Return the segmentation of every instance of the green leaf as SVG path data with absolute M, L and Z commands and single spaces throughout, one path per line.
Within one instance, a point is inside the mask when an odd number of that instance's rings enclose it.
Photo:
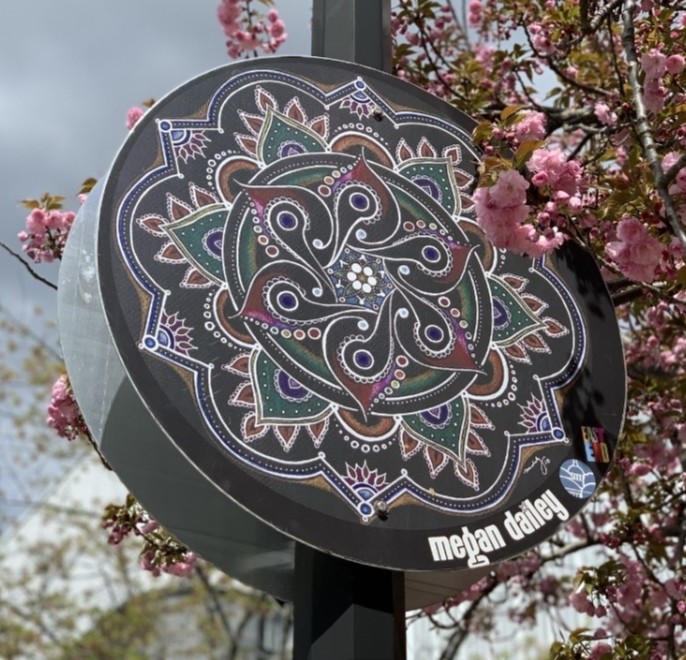
M 90 177 L 83 181 L 79 194 L 89 194 L 97 182 L 97 179 Z
M 493 126 L 491 122 L 484 120 L 477 125 L 473 131 L 472 136 L 475 143 L 478 144 L 487 141 L 491 138 L 493 131 Z
M 522 105 L 511 105 L 504 108 L 501 113 L 501 120 L 504 121 L 508 119 L 511 116 L 518 112 L 526 106 Z
M 570 634 L 569 639 L 571 643 L 576 644 L 593 639 L 593 635 L 588 633 L 589 629 L 587 628 L 577 628 Z

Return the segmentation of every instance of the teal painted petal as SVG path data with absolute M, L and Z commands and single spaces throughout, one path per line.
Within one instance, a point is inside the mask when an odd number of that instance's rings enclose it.
M 469 429 L 468 418 L 468 407 L 462 397 L 451 402 L 430 410 L 416 414 L 404 416 L 402 422 L 403 427 L 407 433 L 415 439 L 433 446 L 459 461 L 464 457 L 465 440 Z
M 427 193 L 445 208 L 450 215 L 459 215 L 461 206 L 459 193 L 455 179 L 452 164 L 446 159 L 414 159 L 403 164 L 399 170 L 401 174 Z
M 224 205 L 214 204 L 203 208 L 174 222 L 161 226 L 172 241 L 194 267 L 209 279 L 219 284 L 223 281 L 222 249 L 224 229 L 227 217 L 228 211 Z
M 499 278 L 491 275 L 488 280 L 491 291 L 493 304 L 493 339 L 498 345 L 507 346 L 515 343 L 525 336 L 545 326 L 534 314 L 526 303 L 516 291 Z
M 257 155 L 262 162 L 270 164 L 286 157 L 303 153 L 320 153 L 326 151 L 327 146 L 320 135 L 303 125 L 274 110 L 269 107 L 267 116 L 258 136 Z
M 250 366 L 252 383 L 256 399 L 256 419 L 258 424 L 284 424 L 291 425 L 310 424 L 322 419 L 329 414 L 329 402 L 319 398 L 280 368 L 263 351 L 259 351 L 253 355 Z

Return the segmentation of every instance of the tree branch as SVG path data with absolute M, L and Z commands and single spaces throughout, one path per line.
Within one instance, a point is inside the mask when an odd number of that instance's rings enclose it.
M 587 11 L 587 2 L 580 2 L 580 10 L 581 34 L 567 44 L 573 46 L 578 44 L 587 36 L 596 32 L 606 17 L 610 15 L 616 8 L 622 4 L 623 0 L 612 0 L 589 21 Z
M 663 174 L 664 182 L 664 186 L 669 186 L 676 177 L 676 176 L 682 168 L 686 167 L 686 152 L 684 152 L 674 164 Z
M 0 240 L 0 246 L 7 252 L 16 259 L 21 262 L 32 276 L 39 281 L 57 291 L 57 286 L 37 273 L 25 259 L 20 254 L 16 252 L 3 242 Z
M 686 250 L 686 235 L 677 215 L 673 200 L 669 194 L 654 140 L 651 130 L 640 83 L 638 77 L 638 58 L 635 45 L 635 39 L 633 13 L 635 6 L 634 0 L 627 0 L 622 14 L 623 26 L 622 43 L 627 63 L 628 77 L 636 120 L 634 128 L 644 155 L 649 164 L 654 180 L 655 188 L 664 206 L 667 224 Z
M 216 591 L 210 582 L 203 568 L 197 563 L 194 569 L 202 584 L 214 607 L 215 612 L 219 619 L 229 642 L 234 643 L 234 631 L 233 631 L 227 615 L 224 609 Z

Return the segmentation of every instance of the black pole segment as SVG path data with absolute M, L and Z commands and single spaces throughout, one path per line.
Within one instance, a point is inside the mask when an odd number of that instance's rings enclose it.
M 324 553 L 296 542 L 295 558 L 294 637 L 294 660 L 405 660 L 406 654 L 404 574 L 350 562 Z M 312 55 L 357 63 L 387 72 L 391 72 L 390 0 L 313 0 Z
M 323 553 L 298 543 L 295 552 L 294 647 L 294 660 L 405 660 L 405 643 L 404 574 L 354 563 Z
M 312 55 L 353 62 L 375 68 L 387 72 L 391 72 L 390 0 L 313 0 Z

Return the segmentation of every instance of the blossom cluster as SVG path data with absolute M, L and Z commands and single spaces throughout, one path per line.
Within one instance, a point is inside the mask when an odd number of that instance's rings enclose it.
M 116 546 L 131 535 L 141 537 L 144 543 L 140 555 L 140 566 L 156 577 L 164 573 L 180 577 L 187 577 L 191 575 L 197 563 L 197 556 L 191 551 L 168 534 L 140 505 L 132 496 L 128 495 L 123 505 L 109 504 L 103 516 L 102 523 L 103 527 L 108 530 L 108 543 Z
M 644 72 L 643 92 L 646 108 L 651 112 L 659 112 L 664 106 L 668 94 L 668 90 L 664 83 L 665 74 L 676 76 L 684 70 L 685 60 L 683 54 L 677 53 L 668 56 L 659 49 L 653 48 L 641 56 L 641 65 Z
M 39 200 L 24 200 L 23 205 L 31 209 L 25 221 L 25 229 L 18 234 L 18 238 L 23 244 L 22 248 L 28 258 L 37 263 L 50 263 L 62 256 L 66 243 L 67 237 L 75 219 L 75 213 L 62 210 L 62 197 L 56 197 L 46 194 Z
M 582 190 L 585 185 L 582 166 L 577 160 L 568 156 L 560 145 L 546 140 L 546 117 L 537 111 L 516 112 L 507 109 L 503 113 L 504 121 L 497 125 L 482 125 L 479 130 L 487 139 L 485 151 L 495 153 L 494 145 L 515 150 L 515 157 L 511 160 L 501 157 L 491 160 L 491 168 L 486 165 L 480 186 L 473 195 L 478 223 L 496 247 L 535 257 L 548 253 L 560 246 L 566 237 L 562 230 L 566 226 L 568 217 L 582 213 L 584 204 Z
M 607 243 L 605 250 L 606 255 L 611 258 L 624 275 L 638 281 L 652 282 L 662 259 L 663 251 L 663 246 L 658 240 L 649 235 L 644 225 L 637 218 L 624 214 L 616 229 L 616 239 Z
M 217 10 L 218 20 L 227 39 L 226 44 L 229 57 L 235 59 L 244 56 L 256 55 L 260 52 L 271 54 L 276 53 L 279 48 L 287 39 L 286 27 L 277 9 L 271 8 L 265 16 L 258 14 L 251 6 L 251 0 L 222 0 Z
M 59 436 L 71 440 L 80 435 L 89 435 L 88 429 L 75 398 L 67 374 L 62 374 L 53 385 L 51 398 L 47 411 L 48 415 L 47 420 L 48 426 L 54 429 Z

